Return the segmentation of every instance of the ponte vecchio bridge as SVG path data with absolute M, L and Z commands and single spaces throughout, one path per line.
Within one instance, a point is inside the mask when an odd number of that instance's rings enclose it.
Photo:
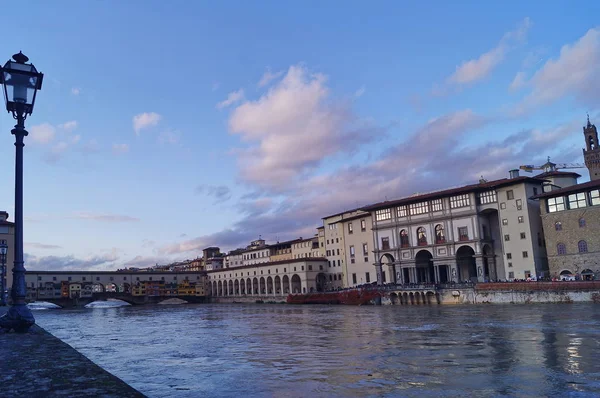
M 202 302 L 205 298 L 205 288 L 206 272 L 193 272 L 156 271 L 148 272 L 120 271 L 26 271 L 25 277 L 27 288 L 27 301 L 44 301 L 56 304 L 62 307 L 81 306 L 93 301 L 111 298 L 119 299 L 134 304 L 155 303 L 172 298 L 180 298 L 189 302 Z

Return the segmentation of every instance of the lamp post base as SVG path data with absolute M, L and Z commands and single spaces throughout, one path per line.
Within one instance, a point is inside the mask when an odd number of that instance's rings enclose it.
M 5 332 L 9 332 L 13 330 L 18 333 L 24 333 L 28 331 L 31 326 L 35 324 L 35 320 L 29 308 L 26 304 L 18 304 L 10 307 L 7 313 L 0 318 L 0 329 L 4 329 Z

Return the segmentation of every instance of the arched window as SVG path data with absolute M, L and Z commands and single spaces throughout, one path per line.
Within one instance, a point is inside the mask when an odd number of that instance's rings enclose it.
M 443 225 L 439 224 L 435 226 L 435 230 L 436 242 L 438 244 L 445 243 L 445 236 L 444 229 Z
M 427 245 L 427 239 L 426 232 L 424 227 L 419 227 L 417 230 L 417 237 L 418 245 L 421 246 Z
M 410 246 L 409 241 L 409 237 L 407 232 L 408 231 L 404 229 L 400 231 L 400 241 L 401 247 L 408 247 Z
M 566 253 L 566 248 L 565 244 L 561 243 L 560 243 L 558 244 L 557 245 L 557 254 L 560 255 L 565 255 Z
M 578 242 L 578 247 L 579 253 L 587 253 L 588 251 L 587 241 L 582 240 Z
M 586 220 L 584 218 L 580 218 L 579 221 L 579 227 L 582 228 L 586 227 Z
M 555 230 L 557 231 L 561 231 L 562 229 L 562 223 L 560 222 L 556 222 L 555 225 Z

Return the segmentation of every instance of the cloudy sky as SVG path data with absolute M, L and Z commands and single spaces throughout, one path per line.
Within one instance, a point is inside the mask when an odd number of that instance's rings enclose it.
M 33 114 L 27 121 L 25 164 L 25 245 L 27 269 L 114 269 L 126 266 L 145 266 L 196 257 L 208 244 L 227 249 L 243 246 L 260 235 L 268 241 L 311 236 L 325 215 L 408 194 L 507 176 L 507 171 L 522 164 L 542 164 L 548 155 L 556 162 L 582 162 L 582 129 L 587 114 L 600 123 L 600 8 L 596 2 L 523 2 L 386 2 L 342 1 L 318 2 L 240 1 L 206 2 L 142 0 L 67 1 L 29 1 L 25 18 L 3 18 L 3 30 L 12 36 L 1 46 L 5 59 L 21 49 L 46 76 Z M 13 213 L 14 150 L 10 115 L 0 115 L 0 167 L 5 182 L 0 193 L 0 208 Z M 4 16 L 22 14 L 22 4 L 14 1 L 3 5 Z

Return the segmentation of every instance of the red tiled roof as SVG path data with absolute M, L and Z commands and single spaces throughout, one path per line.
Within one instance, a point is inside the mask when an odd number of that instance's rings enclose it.
M 424 194 L 416 195 L 395 200 L 382 202 L 361 208 L 361 210 L 367 211 L 371 211 L 394 206 L 419 202 L 448 196 L 473 192 L 477 192 L 489 190 L 521 183 L 531 183 L 542 184 L 543 180 L 533 177 L 520 176 L 522 177 L 508 178 L 463 186 Z
M 547 192 L 535 196 L 532 198 L 537 199 L 550 197 L 561 196 L 567 194 L 573 193 L 595 188 L 600 188 L 600 180 L 594 180 L 588 182 L 567 187 Z

